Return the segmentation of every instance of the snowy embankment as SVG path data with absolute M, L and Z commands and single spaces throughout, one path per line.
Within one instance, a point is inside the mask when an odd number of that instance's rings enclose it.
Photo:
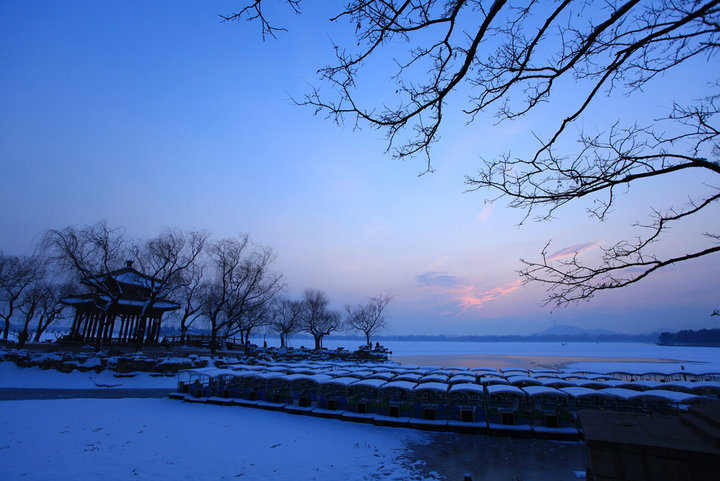
M 124 374 L 119 374 L 108 370 L 97 373 L 93 371 L 84 372 L 76 371 L 65 373 L 51 369 L 45 370 L 39 367 L 21 368 L 11 362 L 0 362 L 0 388 L 31 388 L 54 389 L 88 389 L 92 388 L 105 389 L 119 388 L 126 389 L 140 389 L 161 388 L 174 389 L 177 384 L 177 376 L 155 376 L 150 373 L 143 372 Z
M 423 433 L 407 429 L 386 428 L 251 409 L 235 409 L 218 406 L 183 403 L 165 399 L 135 399 L 113 400 L 82 399 L 46 401 L 6 401 L 0 404 L 3 414 L 0 423 L 0 479 L 47 480 L 52 479 L 75 480 L 100 479 L 107 481 L 132 479 L 151 480 L 210 480 L 233 479 L 253 480 L 398 479 L 424 479 L 403 455 L 406 442 L 422 442 L 427 436 Z

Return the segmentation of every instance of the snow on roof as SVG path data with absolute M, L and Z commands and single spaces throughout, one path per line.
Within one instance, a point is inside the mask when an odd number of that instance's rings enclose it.
M 635 397 L 642 392 L 622 388 L 606 388 L 596 391 L 599 392 L 604 393 L 625 399 L 630 399 Z
M 526 383 L 532 383 L 538 385 L 542 383 L 538 380 L 534 378 L 524 375 L 512 375 L 514 376 L 509 376 L 506 378 L 511 384 Z
M 392 372 L 395 370 L 390 367 L 383 365 L 382 366 L 372 367 L 373 368 L 369 369 L 375 373 L 388 372 Z
M 266 380 L 280 378 L 285 376 L 285 374 L 280 372 L 268 372 L 252 371 L 248 371 L 253 373 L 255 373 L 249 376 L 261 378 Z
M 434 374 L 429 374 L 422 377 L 420 381 L 421 382 L 431 382 L 436 381 L 441 382 L 445 382 L 448 380 L 449 376 L 445 374 L 440 374 L 432 373 Z
M 488 395 L 501 394 L 513 394 L 523 396 L 525 395 L 524 391 L 517 387 L 516 386 L 500 384 L 494 384 L 485 386 L 488 393 Z
M 313 374 L 301 373 L 292 373 L 294 374 L 290 374 L 284 375 L 284 380 L 288 381 L 289 382 L 293 382 L 303 380 L 313 380 Z
M 303 374 L 310 375 L 315 374 L 319 371 L 317 369 L 307 368 L 301 368 L 293 369 L 295 368 L 291 368 L 287 370 L 288 374 Z
M 385 384 L 380 388 L 384 390 L 393 388 L 396 389 L 400 389 L 410 391 L 412 391 L 416 385 L 415 382 L 399 380 L 394 380 Z
M 347 386 L 354 383 L 358 381 L 358 379 L 353 377 L 338 377 L 334 378 L 330 377 L 331 378 L 320 381 L 319 384 L 333 384 Z
M 203 368 L 199 368 L 186 370 L 183 372 L 188 372 L 192 374 L 211 377 L 216 377 L 222 374 L 231 375 L 233 374 L 233 371 L 229 369 L 213 367 L 207 367 Z
M 378 379 L 383 379 L 387 381 L 396 377 L 396 374 L 391 372 L 377 372 L 369 376 L 369 378 Z
M 312 380 L 318 383 L 318 384 L 323 383 L 331 379 L 333 379 L 333 377 L 327 374 L 321 373 L 310 376 Z
M 550 374 L 555 375 L 560 373 L 561 371 L 554 369 L 543 369 L 541 370 L 529 370 L 529 372 L 535 375 Z
M 688 382 L 692 390 L 693 389 L 702 389 L 711 388 L 720 390 L 720 381 L 698 381 L 694 382 Z
M 559 390 L 566 393 L 570 396 L 574 398 L 578 398 L 592 396 L 598 396 L 607 397 L 611 394 L 584 387 L 573 386 L 567 387 L 559 388 Z
M 436 382 L 424 382 L 426 383 L 417 384 L 414 389 L 414 391 L 429 390 L 443 392 L 447 392 L 449 387 L 448 383 Z
M 460 383 L 454 385 L 450 387 L 449 391 L 450 393 L 457 392 L 474 392 L 480 394 L 484 394 L 484 389 L 482 385 L 475 384 L 471 383 Z
M 649 389 L 658 388 L 662 386 L 665 386 L 667 383 L 659 381 L 649 380 L 638 380 L 631 383 L 637 386 L 640 386 Z
M 257 365 L 252 365 L 241 363 L 234 363 L 232 364 L 227 364 L 226 367 L 227 368 L 234 370 L 255 370 L 260 371 L 258 370 L 267 369 L 263 366 Z
M 114 276 L 115 280 L 122 283 L 126 284 L 139 286 L 148 288 L 152 286 L 151 280 L 150 279 L 135 272 L 131 271 L 128 271 Z
M 602 381 L 589 379 L 578 379 L 574 381 L 574 384 L 580 387 L 588 387 L 598 389 L 602 388 L 615 387 L 606 381 Z
M 640 393 L 635 397 L 658 397 L 672 402 L 685 404 L 694 402 L 700 400 L 705 400 L 706 398 L 692 394 L 682 392 L 658 389 L 651 389 Z
M 486 367 L 476 367 L 478 368 L 474 368 L 470 369 L 470 371 L 477 372 L 484 371 L 488 372 L 497 373 L 498 372 L 496 368 Z
M 234 368 L 231 372 L 233 377 L 248 377 L 259 376 L 260 372 L 261 371 L 249 370 L 236 370 Z
M 264 366 L 263 365 L 262 370 L 269 372 L 277 372 L 284 373 L 288 371 L 288 368 L 286 368 L 278 366 Z
M 482 376 L 477 380 L 482 384 L 491 384 L 489 383 L 505 385 L 510 383 L 507 379 L 498 376 L 492 375 L 488 375 L 490 376 Z
M 538 396 L 550 395 L 557 396 L 566 397 L 569 395 L 567 393 L 551 387 L 545 386 L 528 386 L 521 388 L 524 391 L 531 397 Z
M 507 375 L 520 375 L 527 376 L 528 374 L 528 370 L 524 369 L 508 368 L 510 369 L 500 369 L 500 370 L 507 378 Z
M 441 370 L 444 368 L 442 366 L 438 366 L 428 365 L 426 366 L 418 366 L 417 369 L 421 371 L 436 371 Z
M 387 381 L 382 379 L 362 379 L 360 380 L 356 380 L 356 382 L 352 383 L 352 387 L 360 386 L 365 387 L 378 388 L 388 383 Z
M 574 386 L 577 384 L 573 381 L 566 380 L 556 377 L 547 378 L 539 379 L 542 385 L 555 387 L 558 386 L 565 387 Z
M 413 381 L 414 383 L 418 381 L 422 376 L 420 374 L 412 373 L 403 373 L 394 378 L 394 380 L 399 381 Z

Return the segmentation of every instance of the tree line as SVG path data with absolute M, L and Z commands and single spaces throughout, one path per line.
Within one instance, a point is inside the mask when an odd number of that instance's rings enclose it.
M 141 309 L 144 316 L 160 300 L 172 300 L 181 306 L 169 316 L 180 328 L 181 342 L 185 342 L 190 326 L 203 326 L 209 329 L 213 353 L 231 337 L 238 337 L 247 346 L 252 335 L 262 329 L 278 334 L 283 348 L 293 333 L 304 332 L 313 336 L 316 350 L 322 348 L 323 338 L 337 331 L 361 331 L 370 345 L 372 336 L 386 326 L 385 310 L 391 299 L 387 294 L 369 298 L 363 303 L 345 306 L 344 312 L 332 309 L 327 293 L 315 288 L 307 288 L 299 298 L 289 297 L 283 275 L 272 267 L 276 257 L 273 249 L 252 242 L 247 235 L 216 240 L 202 230 L 165 229 L 155 237 L 144 239 L 130 239 L 122 229 L 109 227 L 105 221 L 91 225 L 47 230 L 29 256 L 16 256 L 0 253 L 0 319 L 3 323 L 2 339 L 7 342 L 12 322 L 18 326 L 18 346 L 22 347 L 31 337 L 37 343 L 49 326 L 70 318 L 71 312 L 62 299 L 68 296 L 96 291 L 95 307 L 108 314 L 118 305 L 120 294 L 111 291 L 98 279 L 127 265 L 137 266 L 137 270 L 148 276 L 148 296 Z

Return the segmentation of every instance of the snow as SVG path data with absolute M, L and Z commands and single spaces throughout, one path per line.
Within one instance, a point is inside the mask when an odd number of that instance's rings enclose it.
M 525 392 L 531 397 L 538 396 L 547 396 L 547 395 L 563 397 L 567 397 L 567 393 L 550 387 L 544 386 L 525 386 L 527 387 L 520 388 Z
M 447 392 L 450 386 L 446 383 L 438 382 L 424 382 L 415 386 L 414 391 L 428 391 Z
M 395 380 L 387 383 L 382 386 L 382 389 L 389 389 L 393 388 L 402 390 L 411 391 L 415 388 L 416 384 L 417 383 L 413 382 L 402 380 Z
M 136 479 L 270 479 L 274 480 L 319 479 L 434 479 L 410 460 L 407 443 L 429 443 L 434 435 L 416 430 L 394 427 L 388 428 L 237 406 L 186 403 L 165 399 L 66 399 L 60 400 L 0 401 L 0 480 L 80 480 L 101 478 L 105 481 Z M 578 356 L 604 358 L 608 361 L 577 362 L 570 367 L 581 372 L 643 371 L 678 372 L 685 366 L 685 372 L 720 372 L 720 350 L 709 348 L 674 348 L 637 344 L 620 344 L 621 352 L 613 344 L 587 344 Z M 155 376 L 145 373 L 115 374 L 110 371 L 65 373 L 37 368 L 20 368 L 9 362 L 0 362 L 0 388 L 59 388 L 70 389 L 161 388 L 171 390 L 176 387 L 177 376 Z M 531 355 L 572 356 L 577 344 L 532 346 L 539 343 L 518 343 L 498 355 Z M 206 372 L 229 372 L 235 375 L 282 377 L 300 364 L 276 363 L 274 368 L 236 364 L 233 371 L 210 368 Z M 439 345 L 434 351 L 445 355 L 463 354 L 467 349 L 457 345 L 473 344 L 473 349 L 489 354 L 498 347 L 488 343 L 416 343 Z M 591 392 L 600 396 L 622 395 L 627 398 L 643 394 L 636 391 L 612 388 Z M 324 373 L 316 378 L 322 383 L 361 385 L 357 377 L 327 378 Z M 644 357 L 673 361 L 668 363 L 616 361 L 615 357 Z M 394 380 L 388 383 L 375 378 L 375 387 L 414 386 L 414 382 Z M 487 386 L 488 394 L 503 392 L 524 393 L 515 386 Z M 662 395 L 672 399 L 692 401 L 691 395 L 665 391 Z M 588 389 L 573 387 L 560 390 L 573 396 L 589 395 Z M 385 367 L 366 365 L 362 366 L 368 376 Z M 694 387 L 717 386 L 717 382 L 685 383 Z M 414 366 L 424 373 L 444 368 Z M 302 366 L 317 373 L 320 365 L 308 363 Z M 461 384 L 450 388 L 452 392 L 462 389 Z M 479 375 L 491 374 L 477 369 Z M 325 374 L 344 372 L 339 369 Z M 86 363 L 97 362 L 91 357 Z
M 186 480 L 225 479 L 262 480 L 386 479 L 391 480 L 419 479 L 414 468 L 400 458 L 407 441 L 421 442 L 426 435 L 418 431 L 399 428 L 388 428 L 246 408 L 184 403 L 166 399 L 129 399 L 119 400 L 77 399 L 46 401 L 6 401 L 2 403 L 3 416 L 0 422 L 0 478 L 6 480 L 75 480 L 102 479 L 106 481 L 135 479 L 142 480 Z
M 524 395 L 524 392 L 520 388 L 510 385 L 497 384 L 493 385 L 486 386 L 486 389 L 489 396 L 497 394 L 507 394 Z
M 482 386 L 476 384 L 463 383 L 459 384 L 456 384 L 449 388 L 449 393 L 460 392 L 473 392 L 480 395 L 483 395 L 484 391 Z
M 0 388 L 46 388 L 69 389 L 110 388 L 163 388 L 174 389 L 177 385 L 177 376 L 153 376 L 148 373 L 132 373 L 120 375 L 107 370 L 99 373 L 74 371 L 70 373 L 64 373 L 54 370 L 44 370 L 39 367 L 21 368 L 10 362 L 0 362 Z

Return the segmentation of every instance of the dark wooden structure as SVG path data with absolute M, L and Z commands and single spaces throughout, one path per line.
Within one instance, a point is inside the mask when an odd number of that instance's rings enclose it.
M 124 268 L 104 274 L 85 278 L 81 283 L 89 288 L 89 292 L 64 298 L 60 301 L 75 308 L 75 315 L 70 335 L 65 338 L 71 341 L 102 343 L 130 343 L 143 344 L 159 342 L 161 322 L 163 313 L 180 308 L 179 304 L 161 297 L 154 300 L 150 306 L 145 308 L 151 300 L 153 291 L 157 292 L 161 286 L 161 282 L 132 268 L 132 262 L 128 261 Z
M 666 481 L 707 480 L 718 479 L 720 471 L 720 401 L 692 406 L 687 411 L 675 416 L 609 411 L 580 411 L 580 420 L 583 427 L 590 465 L 589 481 Z

